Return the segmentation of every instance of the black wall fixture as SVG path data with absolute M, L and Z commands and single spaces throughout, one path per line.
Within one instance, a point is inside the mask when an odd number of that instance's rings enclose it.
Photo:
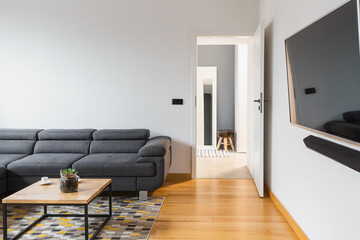
M 333 159 L 338 162 L 351 168 L 359 172 L 360 172 L 360 152 L 350 148 L 319 138 L 311 135 L 303 139 L 305 144 L 308 148 L 313 150 L 321 154 Z
M 183 105 L 183 99 L 172 99 L 172 105 Z
M 306 87 L 305 92 L 306 95 L 311 94 L 315 94 L 316 93 L 316 89 L 314 88 L 307 88 Z

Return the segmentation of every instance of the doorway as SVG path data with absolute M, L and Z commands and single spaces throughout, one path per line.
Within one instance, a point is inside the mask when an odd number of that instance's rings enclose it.
M 264 105 L 265 100 L 264 91 L 264 21 L 261 20 L 255 32 L 218 32 L 214 34 L 214 32 L 204 32 L 192 33 L 191 47 L 192 85 L 192 96 L 194 96 L 191 107 L 192 111 L 191 121 L 192 129 L 192 151 L 191 172 L 193 180 L 198 178 L 197 159 L 198 150 L 197 141 L 196 127 L 197 115 L 196 113 L 197 85 L 198 44 L 202 36 L 206 37 L 207 44 L 212 45 L 217 44 L 221 41 L 220 45 L 226 43 L 232 45 L 235 38 L 238 51 L 247 51 L 247 55 L 241 54 L 237 61 L 244 61 L 248 64 L 235 64 L 235 71 L 238 77 L 242 77 L 243 81 L 247 82 L 247 88 L 240 88 L 240 81 L 235 81 L 235 115 L 239 115 L 243 110 L 247 116 L 248 122 L 238 121 L 246 118 L 238 118 L 235 121 L 235 137 L 237 140 L 237 153 L 245 145 L 246 153 L 246 165 L 252 177 L 260 198 L 264 196 L 264 114 L 265 110 Z M 247 91 L 247 96 L 238 94 L 240 92 L 237 88 Z M 245 127 L 247 134 L 238 134 L 240 129 Z M 214 152 L 214 149 L 205 149 L 206 153 Z M 248 108 L 242 107 L 241 100 Z
M 251 77 L 251 46 L 253 38 L 249 36 L 197 36 L 196 91 L 196 178 L 233 178 L 248 179 L 252 177 L 247 165 L 249 133 L 248 132 L 249 124 L 248 104 L 250 104 L 248 98 L 249 86 L 248 82 Z M 224 131 L 229 131 L 231 134 L 225 138 L 220 138 Z

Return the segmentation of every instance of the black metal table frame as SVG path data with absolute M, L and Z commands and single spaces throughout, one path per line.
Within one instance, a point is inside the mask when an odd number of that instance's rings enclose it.
M 85 240 L 89 240 L 89 225 L 88 218 L 106 217 L 105 221 L 102 224 L 91 237 L 90 240 L 93 240 L 100 232 L 111 218 L 112 216 L 112 194 L 111 183 L 93 198 L 95 199 L 98 196 L 108 187 L 109 193 L 109 214 L 88 214 L 88 206 L 93 200 L 87 204 L 30 204 L 24 203 L 16 204 L 10 203 L 12 204 L 3 203 L 3 240 L 7 240 L 7 206 L 14 205 L 18 206 L 23 205 L 40 205 L 44 206 L 44 214 L 10 239 L 13 240 L 17 239 L 32 228 L 37 224 L 44 219 L 48 217 L 85 217 Z M 47 206 L 84 206 L 84 214 L 47 214 Z

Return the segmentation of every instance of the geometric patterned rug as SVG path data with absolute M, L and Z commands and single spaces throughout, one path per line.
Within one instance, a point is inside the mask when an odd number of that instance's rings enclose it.
M 135 240 L 146 240 L 148 236 L 163 203 L 164 198 L 158 197 L 149 197 L 147 201 L 140 201 L 135 197 L 113 197 L 112 201 L 113 207 L 113 216 L 95 239 L 110 240 L 120 239 Z M 69 206 L 48 206 L 48 213 L 54 213 L 69 214 L 68 218 L 58 217 L 49 217 L 43 220 L 19 239 L 63 239 L 80 240 L 84 239 L 84 218 L 76 217 L 71 217 L 71 214 L 77 214 L 85 212 L 82 208 Z M 8 238 L 14 236 L 19 230 L 24 228 L 43 214 L 43 206 L 8 206 Z M 97 197 L 89 206 L 89 214 L 108 214 L 108 197 Z M 102 223 L 105 218 L 89 218 L 89 238 Z M 0 222 L 2 228 L 2 210 L 1 208 Z M 0 240 L 2 240 L 2 230 L 0 230 Z

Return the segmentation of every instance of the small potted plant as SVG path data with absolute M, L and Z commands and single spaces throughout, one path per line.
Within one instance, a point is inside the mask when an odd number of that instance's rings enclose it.
M 61 177 L 60 180 L 60 190 L 65 193 L 69 193 L 74 192 L 78 190 L 78 178 L 77 173 L 78 173 L 75 169 L 69 168 L 67 169 L 61 169 L 60 172 Z

